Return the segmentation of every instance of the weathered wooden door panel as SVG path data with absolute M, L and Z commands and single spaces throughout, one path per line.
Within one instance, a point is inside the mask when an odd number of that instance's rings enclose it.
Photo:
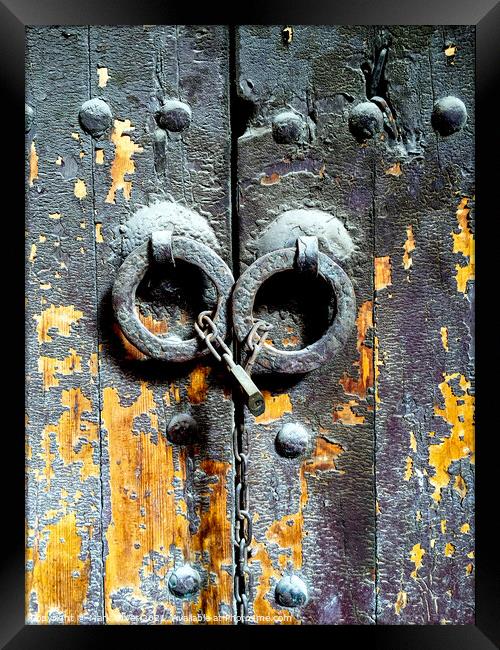
M 41 342 L 49 341 L 50 327 L 57 326 L 65 346 L 45 371 L 57 388 L 59 374 L 71 374 L 65 381 L 73 392 L 62 398 L 69 424 L 53 443 L 55 455 L 67 453 L 78 468 L 82 414 L 84 423 L 93 415 L 92 436 L 83 451 L 91 464 L 90 445 L 95 438 L 96 465 L 88 465 L 96 484 L 72 482 L 69 500 L 77 490 L 88 506 L 60 504 L 54 513 L 55 488 L 70 490 L 66 483 L 48 486 L 50 505 L 38 499 L 33 506 L 33 539 L 48 537 L 55 546 L 63 525 L 70 526 L 65 553 L 67 575 L 57 577 L 47 565 L 51 579 L 64 588 L 63 595 L 38 595 L 68 623 L 70 614 L 76 613 L 76 621 L 165 623 L 177 617 L 220 616 L 230 623 L 233 609 L 233 522 L 232 403 L 227 378 L 208 362 L 172 367 L 152 362 L 127 342 L 114 322 L 109 297 L 117 269 L 141 236 L 134 227 L 134 213 L 143 206 L 154 212 L 161 201 L 176 201 L 205 216 L 217 238 L 222 256 L 231 263 L 228 115 L 228 37 L 226 27 L 105 27 L 29 30 L 30 85 L 35 111 L 33 152 L 38 151 L 38 175 L 30 188 L 29 237 L 38 237 L 35 225 L 58 241 L 52 213 L 57 213 L 65 239 L 55 251 L 34 241 L 31 290 L 41 292 L 39 284 L 48 280 L 64 294 L 45 298 L 56 305 L 39 323 Z M 174 331 L 181 336 L 191 336 L 195 305 L 202 302 L 199 273 L 183 277 L 182 269 L 167 278 L 148 275 L 138 293 L 141 318 L 154 332 Z M 90 99 L 101 98 L 111 109 L 113 124 L 106 137 L 94 138 L 82 129 L 77 118 L 83 102 Z M 189 562 L 201 575 L 202 587 L 197 597 L 184 602 L 173 597 L 166 585 L 172 569 Z M 159 127 L 155 112 L 171 97 L 189 104 L 193 120 L 186 133 L 171 133 Z M 174 445 L 164 437 L 171 418 L 180 413 L 189 413 L 198 424 L 200 439 L 195 446 Z M 37 276 L 46 256 L 52 265 L 58 265 L 61 248 L 71 258 L 73 282 Z M 30 438 L 43 448 L 50 441 L 43 427 L 55 417 L 48 413 L 32 421 Z M 52 89 L 50 105 L 31 83 L 44 87 L 55 77 L 61 85 Z M 50 516 L 56 522 L 54 532 L 47 532 L 36 519 Z M 54 464 L 49 453 L 31 452 L 37 463 Z M 72 325 L 85 316 L 89 323 L 82 336 Z M 90 535 L 74 518 L 73 511 L 89 525 L 96 520 Z M 80 572 L 80 593 L 75 593 L 75 571 Z M 43 623 L 45 610 L 38 610 L 32 618 Z M 53 391 L 46 399 L 59 412 Z M 39 492 L 38 479 L 31 479 L 32 491 Z M 73 80 L 78 91 L 64 92 Z M 29 398 L 34 410 L 43 402 Z M 36 191 L 44 187 L 43 203 Z M 92 396 L 82 380 L 91 383 Z
M 31 29 L 27 31 L 27 84 L 26 101 L 35 113 L 26 139 L 27 153 L 27 269 L 26 273 L 27 449 L 26 455 L 27 487 L 26 617 L 29 622 L 52 623 L 92 623 L 101 620 L 103 603 L 102 494 L 100 475 L 99 390 L 97 364 L 98 348 L 94 220 L 91 194 L 83 197 L 81 187 L 92 188 L 92 161 L 88 148 L 83 156 L 78 123 L 78 109 L 89 96 L 88 77 L 88 28 L 72 28 L 72 37 L 65 37 L 62 29 Z
M 376 436 L 378 599 L 377 620 L 381 623 L 472 623 L 474 619 L 474 555 L 473 532 L 474 482 L 473 311 L 474 245 L 471 222 L 474 194 L 474 29 L 465 27 L 391 28 L 374 36 L 391 40 L 386 68 L 387 92 L 402 135 L 402 149 L 382 150 L 377 158 L 375 201 L 376 307 Z M 460 132 L 445 138 L 434 132 L 430 120 L 435 101 L 450 95 L 460 98 L 468 109 L 468 122 Z
M 246 608 L 239 591 L 247 589 L 249 622 L 296 624 L 471 623 L 474 617 L 473 504 L 474 485 L 473 374 L 474 30 L 466 27 L 245 26 L 237 28 L 232 52 L 228 28 L 216 26 L 32 27 L 27 30 L 26 144 L 27 513 L 26 617 L 32 623 L 234 623 Z M 265 398 L 265 413 L 252 417 L 223 366 L 210 356 L 186 363 L 155 362 L 129 343 L 113 314 L 111 292 L 119 270 L 129 253 L 161 227 L 158 215 L 174 214 L 175 232 L 206 242 L 229 264 L 238 259 L 233 275 L 250 278 L 258 260 L 269 274 L 276 249 L 293 248 L 289 270 L 271 276 L 251 300 L 250 312 L 273 327 L 253 363 L 253 376 Z M 154 333 L 190 339 L 200 310 L 215 308 L 215 289 L 198 268 L 178 260 L 174 266 L 151 267 L 137 289 L 136 304 L 140 321 Z M 273 349 L 286 353 L 282 365 L 305 347 L 314 366 L 324 332 L 338 322 L 336 352 L 311 372 L 284 373 L 266 359 Z M 450 96 L 463 100 L 468 115 L 450 135 L 433 110 L 437 101 Z M 236 324 L 250 289 L 239 281 L 234 291 L 233 319 L 241 364 L 250 358 Z M 200 588 L 181 597 L 170 580 L 183 567 L 196 570 Z M 189 445 L 175 435 L 172 419 L 193 417 L 197 428 Z M 318 259 L 321 272 L 333 268 L 339 292 L 314 273 Z M 253 535 L 247 557 L 241 533 L 251 534 L 245 518 L 252 520 Z M 236 164 L 236 187 L 231 188 L 231 157 Z M 310 236 L 319 234 L 319 255 Z M 230 106 L 230 83 L 238 95 Z
M 237 84 L 240 95 L 254 106 L 253 119 L 238 143 L 238 190 L 241 262 L 243 270 L 259 256 L 259 237 L 283 211 L 312 207 L 329 213 L 347 227 L 352 242 L 341 263 L 354 284 L 357 304 L 356 325 L 345 347 L 330 364 L 305 376 L 263 376 L 259 385 L 266 389 L 266 412 L 259 418 L 246 417 L 245 436 L 249 451 L 250 510 L 254 518 L 254 546 L 249 562 L 251 573 L 251 607 L 255 616 L 288 617 L 288 622 L 366 624 L 375 621 L 375 532 L 372 321 L 373 299 L 373 200 L 375 148 L 359 146 L 346 127 L 347 96 L 358 99 L 365 96 L 365 80 L 360 66 L 367 58 L 368 28 L 295 27 L 291 44 L 283 43 L 280 27 L 258 26 L 239 28 Z M 324 332 L 308 332 L 315 322 L 323 328 L 328 297 L 312 280 L 300 286 L 300 274 L 280 281 L 273 277 L 274 287 L 257 313 L 274 324 L 269 336 L 274 346 L 286 350 L 302 348 Z M 278 455 L 274 441 L 284 423 L 299 423 L 309 429 L 311 448 L 306 456 L 290 459 Z M 310 603 L 299 609 L 284 609 L 275 603 L 275 588 L 280 578 L 293 573 L 306 582 Z M 272 120 L 293 110 L 305 124 L 306 134 L 300 143 L 278 143 L 273 136 Z

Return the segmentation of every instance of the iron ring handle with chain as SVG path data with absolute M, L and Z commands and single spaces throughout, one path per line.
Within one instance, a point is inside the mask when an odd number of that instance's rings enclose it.
M 320 339 L 300 350 L 288 351 L 278 349 L 268 343 L 262 346 L 255 362 L 255 371 L 297 374 L 309 372 L 319 367 L 334 357 L 347 341 L 355 322 L 355 295 L 353 285 L 344 270 L 326 254 L 317 251 L 318 272 L 332 287 L 336 301 L 336 315 L 324 334 Z M 232 300 L 233 324 L 236 336 L 241 343 L 245 342 L 248 333 L 254 325 L 253 309 L 257 292 L 264 282 L 276 273 L 297 268 L 297 249 L 291 247 L 272 251 L 258 258 L 239 278 L 234 288 Z
M 171 362 L 184 362 L 208 355 L 210 350 L 196 337 L 186 340 L 182 340 L 168 336 L 159 336 L 147 329 L 138 316 L 135 304 L 136 290 L 149 268 L 153 260 L 150 240 L 140 245 L 127 256 L 117 273 L 112 292 L 112 303 L 115 316 L 127 340 L 143 353 L 154 359 Z M 227 306 L 234 279 L 228 266 L 212 249 L 200 242 L 188 237 L 172 236 L 169 242 L 173 258 L 193 264 L 203 270 L 215 286 L 218 296 L 213 321 L 223 339 L 227 330 Z

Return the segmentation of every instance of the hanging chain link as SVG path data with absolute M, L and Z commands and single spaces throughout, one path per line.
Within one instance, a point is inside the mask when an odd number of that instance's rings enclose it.
M 248 560 L 251 552 L 250 547 L 253 536 L 252 518 L 249 511 L 248 462 L 248 449 L 243 452 L 243 441 L 245 436 L 244 419 L 242 418 L 240 423 L 235 426 L 233 432 L 233 449 L 236 467 L 236 485 L 235 490 L 236 512 L 234 540 L 235 540 L 236 564 L 234 591 L 237 605 L 238 620 L 244 624 L 248 622 L 249 573 Z M 245 346 L 250 353 L 244 365 L 244 369 L 250 373 L 258 354 L 268 335 L 270 327 L 264 320 L 258 320 L 251 329 L 245 342 Z M 264 329 L 263 334 L 259 335 L 259 329 Z
M 234 578 L 234 593 L 237 606 L 238 622 L 248 623 L 248 608 L 249 574 L 248 561 L 253 534 L 252 519 L 249 511 L 248 464 L 248 450 L 243 452 L 244 426 L 244 417 L 241 421 L 234 426 L 233 433 L 233 450 L 235 461 L 236 480 L 235 485 L 235 520 L 234 537 L 236 566 Z M 243 367 L 236 364 L 229 348 L 218 333 L 217 328 L 212 320 L 210 311 L 205 311 L 200 313 L 195 326 L 196 332 L 216 359 L 224 362 L 231 373 L 238 381 L 248 399 L 248 393 L 246 389 L 249 380 L 253 385 L 249 375 L 261 348 L 268 336 L 271 326 L 262 320 L 256 321 L 246 337 L 245 348 L 249 351 L 249 355 Z M 248 379 L 247 381 L 234 371 L 239 367 Z M 262 399 L 262 407 L 257 414 L 263 413 L 264 401 L 260 392 L 257 393 Z M 216 350 L 215 345 L 220 349 L 220 353 Z M 263 330 L 261 335 L 258 330 Z
M 264 411 L 265 407 L 263 395 L 252 380 L 248 372 L 240 365 L 235 362 L 232 354 L 229 348 L 224 341 L 211 317 L 211 311 L 204 311 L 199 314 L 195 327 L 196 332 L 212 354 L 219 361 L 223 361 L 231 375 L 238 383 L 242 391 L 246 401 L 247 406 L 252 414 L 255 416 L 261 415 Z M 220 348 L 220 354 L 216 349 L 214 344 Z

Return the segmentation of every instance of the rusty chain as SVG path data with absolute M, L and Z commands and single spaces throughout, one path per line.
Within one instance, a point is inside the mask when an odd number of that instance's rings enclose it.
M 249 510 L 248 463 L 248 450 L 243 452 L 244 424 L 243 416 L 240 422 L 235 424 L 233 431 L 233 450 L 235 461 L 236 478 L 235 483 L 235 514 L 234 539 L 236 567 L 234 577 L 234 593 L 237 609 L 237 620 L 243 623 L 248 623 L 248 605 L 249 569 L 248 565 L 249 549 L 253 536 L 252 520 Z M 195 326 L 196 332 L 206 345 L 214 357 L 219 361 L 224 361 L 230 372 L 234 366 L 234 359 L 230 350 L 218 333 L 216 327 L 210 317 L 211 311 L 205 311 L 200 313 Z M 249 355 L 243 367 L 245 372 L 249 374 L 261 348 L 268 336 L 271 326 L 262 320 L 257 320 L 249 332 L 245 342 L 245 347 L 249 351 Z M 222 355 L 215 349 L 214 343 L 222 349 Z M 261 328 L 263 332 L 259 334 Z

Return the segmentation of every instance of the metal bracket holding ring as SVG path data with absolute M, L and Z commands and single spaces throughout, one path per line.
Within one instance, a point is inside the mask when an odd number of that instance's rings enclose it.
M 323 277 L 331 285 L 336 301 L 336 314 L 323 336 L 319 340 L 300 350 L 292 351 L 280 350 L 267 343 L 263 346 L 255 363 L 255 371 L 296 374 L 309 372 L 319 367 L 334 357 L 337 352 L 345 345 L 355 323 L 356 303 L 353 285 L 344 270 L 331 258 L 318 250 L 317 243 L 312 241 L 315 237 L 299 237 L 295 247 L 277 249 L 258 258 L 239 278 L 234 288 L 232 302 L 233 325 L 238 340 L 243 343 L 254 325 L 253 308 L 257 293 L 264 282 L 277 273 L 296 268 L 300 270 L 308 270 Z
M 197 337 L 186 340 L 167 335 L 157 335 L 148 330 L 138 317 L 135 302 L 136 291 L 152 262 L 157 263 L 173 264 L 175 259 L 179 259 L 199 267 L 214 284 L 217 291 L 217 303 L 213 321 L 222 337 L 225 337 L 227 330 L 227 306 L 234 282 L 234 278 L 227 264 L 208 246 L 189 237 L 173 236 L 171 232 L 154 232 L 150 240 L 135 248 L 126 258 L 118 271 L 112 290 L 112 302 L 115 316 L 127 340 L 143 353 L 154 359 L 171 362 L 184 362 L 208 355 L 209 351 Z

